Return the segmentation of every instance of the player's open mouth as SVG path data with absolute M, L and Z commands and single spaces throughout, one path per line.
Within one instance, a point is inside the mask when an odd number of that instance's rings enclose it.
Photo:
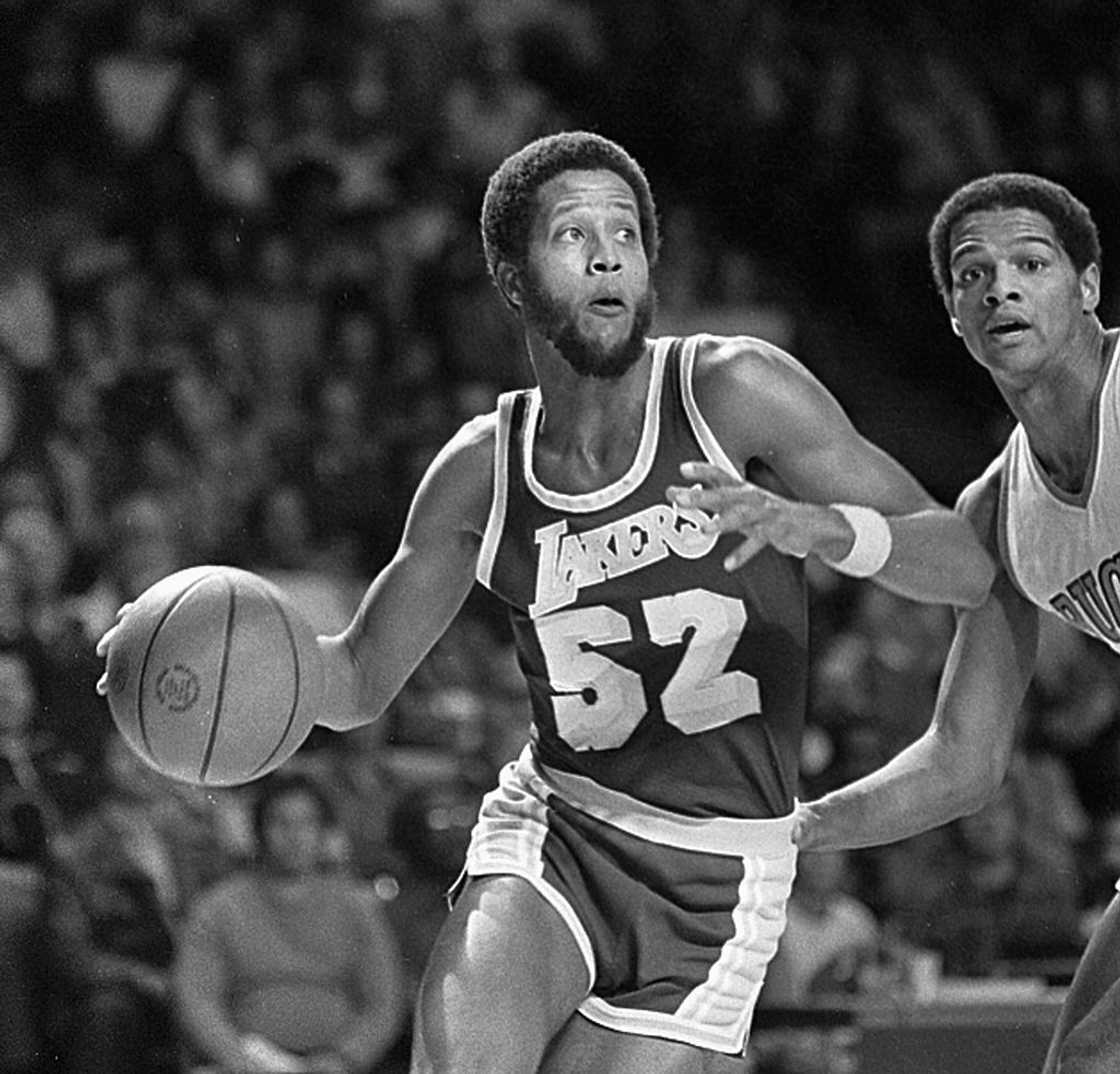
M 1030 326 L 1024 321 L 1015 320 L 1013 321 L 1004 321 L 998 322 L 990 326 L 987 330 L 988 335 L 1000 337 L 1006 337 L 1019 334 L 1027 330 Z
M 626 308 L 621 299 L 610 297 L 605 297 L 592 301 L 590 304 L 592 309 L 604 312 L 621 312 Z

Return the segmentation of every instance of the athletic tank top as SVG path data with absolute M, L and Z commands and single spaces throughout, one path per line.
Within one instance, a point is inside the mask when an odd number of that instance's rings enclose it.
M 1051 611 L 1120 652 L 1120 375 L 1116 353 L 1120 334 L 1115 334 L 1109 343 L 1108 367 L 1100 390 L 1095 415 L 1095 443 L 1085 486 L 1076 496 L 1057 487 L 1036 462 L 1021 424 L 1015 427 L 997 463 L 1002 466 L 1000 504 L 1000 540 L 1002 557 L 1014 583 L 1027 598 L 1043 609 Z
M 631 467 L 617 481 L 595 492 L 571 495 L 547 489 L 533 474 L 533 446 L 541 415 L 539 388 L 505 394 L 499 399 L 495 459 L 495 489 L 478 568 L 478 579 L 508 604 L 520 666 L 528 682 L 532 711 L 531 747 L 538 761 L 654 806 L 692 816 L 772 817 L 790 813 L 796 786 L 807 677 L 807 609 L 802 563 L 766 548 L 733 574 L 723 570 L 722 560 L 743 538 L 702 533 L 703 512 L 669 505 L 665 488 L 681 482 L 679 463 L 699 457 L 736 472 L 696 407 L 690 377 L 700 337 L 655 340 L 642 435 Z

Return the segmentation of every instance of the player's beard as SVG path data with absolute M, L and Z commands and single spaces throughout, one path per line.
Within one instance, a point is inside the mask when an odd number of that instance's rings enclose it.
M 613 345 L 606 345 L 588 337 L 580 331 L 576 315 L 549 296 L 534 280 L 530 280 L 524 296 L 524 312 L 529 324 L 552 344 L 575 372 L 581 375 L 605 379 L 617 379 L 630 370 L 643 354 L 656 307 L 656 294 L 652 284 L 648 285 L 635 307 L 630 331 L 626 338 Z

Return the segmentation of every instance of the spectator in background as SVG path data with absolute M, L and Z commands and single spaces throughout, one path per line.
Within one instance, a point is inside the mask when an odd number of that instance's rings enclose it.
M 50 824 L 38 801 L 6 786 L 0 790 L 0 967 L 0 1074 L 44 1074 L 56 1066 L 63 1043 L 58 1030 L 68 996 L 67 960 L 71 954 L 59 928 L 52 891 L 52 867 L 50 863 Z
M 59 847 L 63 863 L 81 905 L 85 940 L 76 955 L 84 985 L 71 1033 L 70 1048 L 73 1068 L 87 1074 L 147 1074 L 172 1068 L 178 1042 L 170 1003 L 169 974 L 182 898 L 182 885 L 167 832 L 158 825 L 153 804 L 167 782 L 136 760 L 119 735 L 108 739 L 101 781 L 86 777 L 87 809 L 66 832 Z
M 945 973 L 957 976 L 988 976 L 1015 960 L 1075 959 L 1084 943 L 1080 918 L 1080 874 L 1074 845 L 1039 825 L 1029 803 L 1045 793 L 1027 768 L 1019 766 L 990 803 L 976 813 L 953 822 L 921 864 L 914 854 L 917 839 L 898 846 L 887 882 L 893 898 L 892 920 L 910 944 L 942 952 Z
M 406 999 L 395 937 L 388 928 L 374 891 L 344 873 L 324 870 L 323 862 L 334 817 L 333 805 L 314 781 L 298 773 L 281 772 L 266 778 L 257 788 L 253 817 L 259 852 L 258 865 L 224 880 L 194 901 L 181 941 L 175 966 L 175 994 L 181 1022 L 192 1045 L 223 1072 L 314 1072 L 318 1074 L 371 1074 L 401 1033 Z
M 1043 619 L 1035 670 L 1024 703 L 1022 735 L 1024 748 L 1034 754 L 1058 758 L 1067 769 L 1082 808 L 1096 822 L 1120 810 L 1120 679 L 1105 648 L 1057 624 Z
M 282 481 L 262 490 L 250 510 L 248 521 L 250 544 L 248 555 L 248 568 L 272 581 L 289 595 L 317 631 L 328 632 L 349 621 L 362 595 L 364 575 L 353 576 L 347 572 L 348 563 L 337 556 L 338 548 L 321 540 L 317 518 L 313 513 L 310 495 L 303 485 L 291 480 Z
M 787 910 L 787 923 L 774 958 L 768 968 L 762 1002 L 768 1006 L 801 1007 L 837 994 L 853 994 L 860 989 L 862 969 L 878 956 L 882 929 L 873 912 L 852 893 L 849 856 L 845 850 L 806 855 L 800 859 Z

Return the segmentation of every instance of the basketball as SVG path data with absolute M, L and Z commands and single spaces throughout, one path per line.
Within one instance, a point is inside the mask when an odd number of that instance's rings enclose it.
M 279 588 L 256 574 L 227 566 L 200 566 L 179 571 L 158 581 L 134 601 L 119 624 L 108 654 L 107 697 L 114 723 L 133 750 L 152 767 L 173 779 L 197 785 L 228 786 L 252 781 L 281 765 L 302 744 L 319 714 L 324 688 L 324 666 L 311 624 Z

